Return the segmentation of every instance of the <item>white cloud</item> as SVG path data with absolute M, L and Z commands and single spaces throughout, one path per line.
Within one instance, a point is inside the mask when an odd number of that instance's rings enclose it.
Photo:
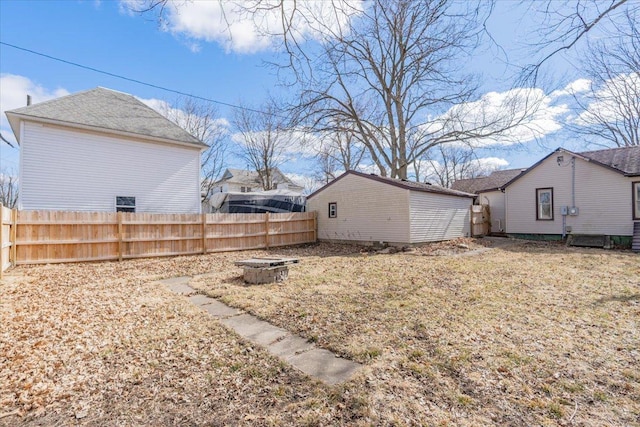
M 474 163 L 482 170 L 488 170 L 492 171 L 506 168 L 510 164 L 506 159 L 495 157 L 487 157 L 483 158 L 474 159 L 473 163 Z
M 164 10 L 163 29 L 177 36 L 183 36 L 189 39 L 218 43 L 228 51 L 243 53 L 253 53 L 274 48 L 281 39 L 283 14 L 291 20 L 291 26 L 294 36 L 300 40 L 307 39 L 320 40 L 328 34 L 346 30 L 352 17 L 362 11 L 363 0 L 344 0 L 324 1 L 312 0 L 282 1 L 283 13 L 280 8 L 280 0 L 246 1 L 190 1 L 168 0 Z M 129 12 L 142 9 L 145 4 L 144 0 L 121 0 L 121 8 Z
M 305 132 L 301 130 L 290 130 L 276 131 L 276 134 L 271 136 L 277 146 L 276 152 L 279 152 L 278 162 L 295 162 L 300 158 L 310 158 L 317 154 L 313 143 L 316 139 L 314 135 Z M 245 146 L 246 142 L 245 137 L 251 137 L 255 142 L 261 138 L 268 138 L 266 132 L 259 131 L 249 133 L 245 135 L 239 132 L 231 134 L 231 139 L 240 146 Z
M 588 79 L 578 79 L 566 85 L 562 90 L 557 90 L 552 92 L 549 96 L 550 98 L 555 99 L 559 97 L 581 93 L 585 92 L 590 90 L 592 82 Z
M 489 92 L 476 101 L 456 105 L 444 114 L 427 122 L 421 130 L 433 136 L 461 130 L 477 130 L 477 133 L 485 135 L 495 131 L 495 135 L 479 137 L 467 142 L 476 147 L 505 146 L 530 142 L 562 129 L 562 125 L 559 119 L 566 114 L 569 110 L 566 104 L 552 105 L 553 99 L 545 94 L 543 90 L 536 88 L 518 88 L 503 92 Z M 501 128 L 506 130 L 498 132 Z
M 632 73 L 626 74 L 622 73 L 613 78 L 606 81 L 595 92 L 588 95 L 591 102 L 588 103 L 587 108 L 576 117 L 571 119 L 576 125 L 587 126 L 597 123 L 608 122 L 612 123 L 618 121 L 623 120 L 638 111 L 640 104 L 638 97 L 640 93 L 640 73 Z
M 149 99 L 137 98 L 142 102 L 159 113 L 168 118 L 189 132 L 188 123 L 199 123 L 199 117 L 195 115 L 191 115 L 183 110 L 174 107 L 169 103 L 167 101 L 153 98 Z M 213 129 L 212 133 L 216 135 L 224 135 L 229 133 L 230 123 L 226 118 L 216 118 L 213 122 Z
M 285 173 L 285 176 L 290 179 L 293 183 L 298 185 L 304 188 L 303 193 L 307 195 L 310 194 L 324 185 L 324 183 L 312 177 L 296 173 Z
M 4 138 L 11 142 L 14 146 L 17 145 L 15 136 L 12 131 L 6 118 L 5 111 L 11 110 L 26 106 L 27 99 L 27 95 L 30 95 L 32 99 L 32 104 L 38 103 L 69 94 L 67 90 L 62 88 L 52 89 L 48 89 L 32 81 L 28 78 L 23 76 L 11 74 L 0 74 L 0 130 Z M 17 164 L 17 160 L 7 158 L 3 159 Z M 5 157 L 5 152 L 2 156 Z
M 27 95 L 31 95 L 32 104 L 67 95 L 70 93 L 64 88 L 48 89 L 32 81 L 28 78 L 23 76 L 10 74 L 0 74 L 0 95 L 1 125 L 3 129 L 8 126 L 8 122 L 4 113 L 6 111 L 26 106 L 27 99 Z

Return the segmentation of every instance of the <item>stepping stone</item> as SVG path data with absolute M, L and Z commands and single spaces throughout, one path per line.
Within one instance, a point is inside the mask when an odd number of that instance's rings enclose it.
M 188 284 L 192 277 L 188 276 L 182 276 L 180 277 L 175 277 L 159 280 L 159 284 L 160 283 L 167 285 L 186 284 Z
M 189 276 L 183 276 L 181 277 L 177 277 L 160 280 L 158 282 L 168 287 L 171 292 L 181 295 L 187 295 L 191 294 L 196 291 L 188 285 L 190 278 Z
M 186 284 L 174 284 L 172 285 L 168 285 L 168 287 L 170 291 L 179 295 L 187 295 L 191 294 L 195 292 L 195 290 L 188 285 Z
M 263 346 L 268 351 L 306 374 L 316 378 L 330 385 L 334 385 L 347 381 L 361 365 L 352 361 L 338 357 L 333 353 L 327 350 L 317 348 L 314 344 L 285 330 L 235 308 L 230 307 L 219 301 L 201 294 L 195 294 L 196 290 L 189 286 L 190 277 L 186 276 L 157 281 L 167 286 L 172 292 L 188 296 L 189 301 L 215 317 L 219 318 L 220 322 L 251 342 Z
M 221 318 L 225 317 L 236 316 L 242 313 L 242 311 L 238 309 L 230 307 L 214 299 L 209 298 L 209 302 L 205 305 L 201 305 L 201 308 L 208 312 L 211 315 L 215 317 Z
M 196 295 L 191 296 L 188 298 L 190 302 L 198 306 L 204 306 L 202 305 L 212 304 L 210 303 L 215 300 L 205 295 L 200 294 L 196 294 Z
M 287 359 L 288 362 L 303 372 L 309 375 L 320 379 L 328 384 L 333 385 L 347 381 L 354 373 L 360 365 L 357 363 L 338 357 L 333 353 L 327 350 L 316 348 Z
M 289 333 L 286 330 L 279 328 L 248 314 L 243 314 L 236 316 L 227 318 L 221 320 L 221 323 L 235 330 L 241 336 L 255 343 L 263 346 L 267 346 L 278 339 L 283 337 Z
M 284 337 L 284 339 L 279 340 L 267 346 L 267 350 L 276 356 L 280 357 L 286 361 L 290 358 L 315 348 L 315 345 L 302 338 L 294 335 L 289 335 Z

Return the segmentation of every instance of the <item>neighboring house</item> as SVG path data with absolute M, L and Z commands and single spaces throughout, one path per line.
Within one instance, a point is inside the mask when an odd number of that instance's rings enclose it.
M 551 153 L 505 185 L 507 226 L 505 232 L 516 237 L 557 239 L 571 235 L 593 235 L 610 236 L 612 243 L 627 245 L 631 243 L 634 232 L 634 222 L 640 240 L 640 176 L 640 146 L 575 153 L 561 148 Z
M 348 171 L 307 197 L 307 211 L 317 211 L 318 219 L 318 238 L 322 240 L 370 243 L 408 244 L 447 240 L 470 235 L 470 209 L 474 195 L 437 186 L 384 177 L 353 171 Z
M 211 193 L 217 193 L 221 192 L 226 193 L 243 192 L 264 192 L 259 175 L 257 171 L 253 171 L 237 169 L 226 169 L 221 179 L 215 183 Z M 272 175 L 272 181 L 274 185 L 274 190 L 288 190 L 299 193 L 303 192 L 304 188 L 294 183 L 281 172 L 277 167 L 270 171 Z
M 477 200 L 478 205 L 489 205 L 490 224 L 489 233 L 503 233 L 506 229 L 505 200 L 504 190 L 503 186 L 527 169 L 494 170 L 489 176 L 467 179 L 463 179 L 453 182 L 452 189 L 478 195 Z
M 6 112 L 13 131 L 20 146 L 20 185 L 19 208 L 27 210 L 108 211 L 167 213 L 200 213 L 200 153 L 208 146 L 131 95 L 103 88 L 97 88 Z

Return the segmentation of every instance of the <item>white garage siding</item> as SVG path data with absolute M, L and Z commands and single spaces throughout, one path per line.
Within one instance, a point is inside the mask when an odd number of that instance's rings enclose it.
M 470 232 L 470 207 L 472 203 L 472 198 L 451 196 L 424 192 L 410 191 L 410 224 L 411 238 L 410 243 L 417 243 L 448 240 L 468 236 Z
M 405 243 L 409 242 L 409 228 L 408 224 L 409 214 L 409 191 L 401 188 L 353 174 L 349 174 L 330 185 L 307 200 L 307 211 L 318 211 L 318 239 L 323 240 L 339 240 L 344 241 Z M 337 218 L 328 218 L 328 203 L 337 203 Z
M 551 156 L 508 186 L 506 192 L 507 233 L 518 234 L 562 234 L 562 222 L 561 207 L 572 205 L 572 169 L 569 161 L 572 155 L 565 153 L 559 153 Z M 572 227 L 572 234 L 598 234 L 620 236 L 629 236 L 633 234 L 631 178 L 627 177 L 603 167 L 576 157 L 575 164 L 575 204 L 579 211 L 578 216 L 566 216 L 566 225 Z M 553 188 L 553 220 L 536 220 L 536 188 Z M 557 162 L 557 155 L 564 155 L 564 164 L 560 167 Z
M 163 213 L 200 213 L 200 148 L 148 142 L 56 126 L 22 121 L 21 142 L 20 208 L 26 210 L 115 211 L 115 196 L 132 196 L 136 198 L 136 212 Z

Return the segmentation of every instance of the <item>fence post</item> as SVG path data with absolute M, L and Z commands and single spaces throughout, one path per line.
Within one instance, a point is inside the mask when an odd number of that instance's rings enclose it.
M 4 227 L 4 206 L 0 203 L 0 280 L 3 278 L 5 261 L 4 260 L 4 253 L 5 251 L 3 231 Z
M 202 212 L 201 223 L 202 247 L 202 253 L 205 254 L 207 253 L 207 235 L 206 237 L 207 232 L 206 228 L 207 214 Z
M 118 230 L 118 260 L 120 263 L 123 259 L 123 235 L 122 212 L 117 212 Z
M 474 236 L 474 225 L 473 216 L 474 218 L 473 204 L 471 204 L 470 209 L 470 231 L 469 235 L 473 238 Z
M 269 249 L 269 212 L 266 212 L 265 215 L 265 248 L 268 249 Z
M 313 214 L 313 241 L 314 243 L 317 242 L 318 236 L 318 230 L 317 211 L 314 211 Z
M 18 210 L 13 208 L 11 212 L 12 220 L 12 224 L 10 234 L 10 241 L 11 245 L 10 252 L 11 253 L 10 257 L 11 267 L 15 267 L 17 263 L 17 246 L 16 242 L 17 238 L 17 224 Z

